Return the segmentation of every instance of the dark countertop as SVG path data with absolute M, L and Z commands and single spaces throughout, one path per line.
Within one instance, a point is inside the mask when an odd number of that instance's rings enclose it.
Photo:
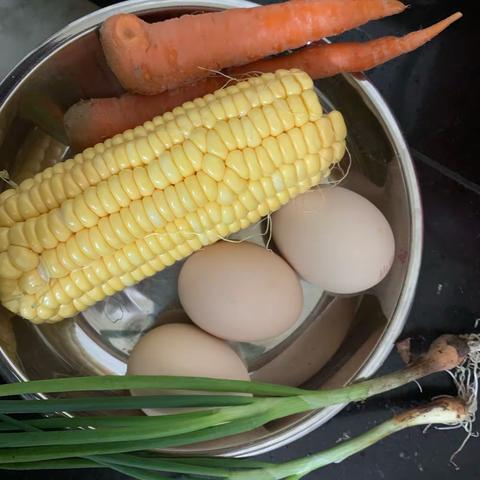
M 416 298 L 403 337 L 412 336 L 425 343 L 442 333 L 480 332 L 475 323 L 480 315 L 480 163 L 476 158 L 480 145 L 480 58 L 477 50 L 480 40 L 479 17 L 480 9 L 474 0 L 411 0 L 411 9 L 401 15 L 370 24 L 351 34 L 349 38 L 363 39 L 391 34 L 400 34 L 432 23 L 460 9 L 466 16 L 430 44 L 417 51 L 376 69 L 367 74 L 384 96 L 397 118 L 411 149 L 420 182 L 425 215 L 425 237 L 423 261 Z M 456 471 L 449 463 L 449 458 L 466 436 L 463 431 L 438 431 L 431 429 L 425 435 L 419 427 L 400 433 L 339 464 L 311 474 L 308 478 L 327 480 L 359 479 L 364 480 L 444 479 L 451 478 L 471 480 L 480 478 L 480 464 L 475 456 L 479 448 L 478 440 L 472 439 L 455 459 L 461 470 Z M 265 456 L 270 461 L 283 461 L 318 451 L 332 445 L 337 441 L 363 432 L 394 412 L 441 393 L 454 390 L 446 373 L 422 382 L 423 393 L 414 385 L 378 399 L 348 407 L 332 421 L 297 442 Z M 51 472 L 1 473 L 1 479 L 84 479 L 86 473 L 78 472 Z M 380 372 L 392 371 L 402 364 L 394 351 Z M 88 478 L 105 479 L 122 478 L 112 473 L 99 471 L 88 474 Z M 96 1 L 100 5 L 109 5 L 113 1 Z

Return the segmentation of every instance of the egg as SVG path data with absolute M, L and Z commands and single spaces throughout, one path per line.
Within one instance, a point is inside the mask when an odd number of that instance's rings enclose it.
M 330 292 L 340 294 L 353 294 L 369 289 L 378 283 L 386 276 L 393 262 L 395 246 L 394 237 L 390 226 L 383 214 L 370 201 L 354 192 L 340 187 L 313 190 L 298 197 L 283 207 L 273 215 L 272 220 L 274 241 L 281 254 L 304 279 Z
M 303 295 L 298 277 L 291 267 L 280 257 L 262 247 L 248 242 L 236 243 L 219 242 L 190 256 L 181 269 L 178 286 L 180 301 L 187 314 L 196 325 L 213 335 L 232 341 L 252 342 L 272 338 L 285 332 L 295 323 L 301 312 L 303 304 Z
M 128 360 L 127 373 L 133 375 L 154 375 L 195 376 L 241 380 L 249 380 L 249 375 L 247 369 L 239 356 L 226 342 L 204 332 L 194 325 L 182 323 L 168 323 L 153 329 L 142 337 L 133 349 Z M 137 391 L 133 393 L 148 393 Z M 148 394 L 155 394 L 149 390 Z

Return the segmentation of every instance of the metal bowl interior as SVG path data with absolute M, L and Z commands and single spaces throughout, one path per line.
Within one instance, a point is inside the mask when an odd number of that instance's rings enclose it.
M 409 153 L 395 120 L 375 88 L 361 75 L 344 75 L 316 82 L 323 104 L 328 108 L 335 107 L 344 114 L 349 129 L 348 144 L 353 166 L 343 184 L 371 200 L 384 214 L 392 226 L 396 241 L 396 255 L 392 269 L 384 280 L 371 290 L 355 296 L 333 296 L 317 290 L 303 282 L 306 304 L 302 317 L 287 335 L 261 344 L 234 344 L 246 362 L 253 378 L 314 388 L 341 386 L 352 380 L 372 374 L 386 358 L 403 326 L 412 301 L 419 270 L 422 244 L 421 212 L 418 188 Z M 23 60 L 0 85 L 0 168 L 7 169 L 14 181 L 21 181 L 70 154 L 62 124 L 64 110 L 80 99 L 120 94 L 121 89 L 105 63 L 96 30 L 105 18 L 120 11 L 136 12 L 148 19 L 165 19 L 185 13 L 241 6 L 247 7 L 255 5 L 245 1 L 140 1 L 126 2 L 94 13 L 68 26 Z M 174 266 L 92 307 L 81 315 L 56 325 L 37 326 L 0 309 L 0 372 L 9 381 L 124 372 L 129 351 L 141 335 L 156 323 L 159 313 L 179 309 L 176 287 L 179 264 Z M 249 455 L 268 451 L 293 441 L 325 422 L 339 411 L 339 406 L 288 418 L 246 435 L 232 437 L 230 441 L 213 442 L 188 448 L 189 452 L 231 455 Z M 266 241 L 256 228 L 256 241 L 261 244 Z

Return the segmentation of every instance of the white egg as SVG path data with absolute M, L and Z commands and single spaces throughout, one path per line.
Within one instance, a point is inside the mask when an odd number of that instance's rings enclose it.
M 368 200 L 352 191 L 339 187 L 334 188 L 324 188 L 308 192 L 290 202 L 273 215 L 273 238 L 282 255 L 304 279 L 332 293 L 351 294 L 367 290 L 381 281 L 389 271 L 393 262 L 395 246 L 393 233 L 389 224 L 382 213 Z
M 218 242 L 190 256 L 182 268 L 179 278 L 179 295 L 182 306 L 194 323 L 211 334 L 228 340 L 250 342 L 272 338 L 285 332 L 293 325 L 300 315 L 303 304 L 303 294 L 298 277 L 289 265 L 279 256 L 257 245 L 247 242 L 237 244 Z

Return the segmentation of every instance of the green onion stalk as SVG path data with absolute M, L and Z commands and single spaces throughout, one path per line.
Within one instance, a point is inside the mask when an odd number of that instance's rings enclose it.
M 306 457 L 280 464 L 276 464 L 240 459 L 230 459 L 182 457 L 158 457 L 126 454 L 95 457 L 84 459 L 74 459 L 18 463 L 5 466 L 0 465 L 0 469 L 30 470 L 77 468 L 81 469 L 96 468 L 109 468 L 137 479 L 158 480 L 167 479 L 162 474 L 184 474 L 186 479 L 209 478 L 221 478 L 233 480 L 291 480 L 300 479 L 313 471 L 334 463 L 338 463 L 389 436 L 404 429 L 415 426 L 436 424 L 449 425 L 459 425 L 468 420 L 469 413 L 466 405 L 461 399 L 445 397 L 397 415 L 357 437 L 343 442 L 331 448 Z
M 71 468 L 110 468 L 135 478 L 148 479 L 163 479 L 158 472 L 201 476 L 206 477 L 267 479 L 300 478 L 311 470 L 348 456 L 398 430 L 416 424 L 413 420 L 392 420 L 357 439 L 347 447 L 342 445 L 308 458 L 300 461 L 279 466 L 259 464 L 258 468 L 243 460 L 228 459 L 186 459 L 141 453 L 149 450 L 178 447 L 216 439 L 252 430 L 276 419 L 329 406 L 367 399 L 439 371 L 452 369 L 462 364 L 471 352 L 467 339 L 451 335 L 444 335 L 433 342 L 427 353 L 397 372 L 336 389 L 313 391 L 290 387 L 252 382 L 186 377 L 144 376 L 128 376 L 84 377 L 34 381 L 0 386 L 0 397 L 22 394 L 120 390 L 133 389 L 170 391 L 167 395 L 98 397 L 91 397 L 56 400 L 0 400 L 0 469 Z M 181 407 L 201 409 L 154 417 L 130 416 L 99 416 L 68 418 L 48 418 L 20 421 L 8 416 L 13 413 L 43 413 L 59 411 L 91 411 L 108 409 L 155 408 L 176 408 Z M 445 417 L 437 416 L 439 423 L 448 423 L 450 412 Z M 186 395 L 172 394 L 171 390 L 187 391 Z M 425 413 L 416 417 L 432 420 L 432 416 Z M 433 406 L 433 411 L 439 413 L 440 406 Z M 198 390 L 209 394 L 195 394 Z

